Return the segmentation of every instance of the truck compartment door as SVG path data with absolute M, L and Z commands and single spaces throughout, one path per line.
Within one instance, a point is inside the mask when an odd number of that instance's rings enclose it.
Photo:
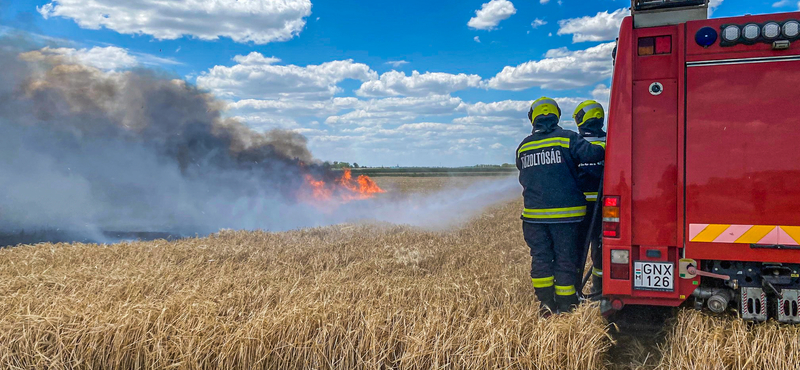
M 800 250 L 751 248 L 752 244 L 774 245 L 781 244 L 788 246 L 800 244 L 800 220 L 800 104 L 797 96 L 800 83 L 800 60 L 759 62 L 746 60 L 737 63 L 729 59 L 717 63 L 687 66 L 686 171 L 685 207 L 686 214 L 687 256 L 700 259 L 752 261 L 800 262 Z

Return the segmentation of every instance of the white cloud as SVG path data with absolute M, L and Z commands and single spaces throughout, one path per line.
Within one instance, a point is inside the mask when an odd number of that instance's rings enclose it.
M 709 16 L 711 16 L 716 9 L 722 4 L 724 0 L 710 0 L 709 5 Z
M 505 148 L 505 146 L 503 144 L 499 143 L 494 143 L 489 147 L 496 150 Z
M 346 79 L 366 81 L 378 78 L 377 73 L 371 70 L 369 66 L 349 60 L 327 62 L 319 65 L 309 65 L 304 67 L 293 65 L 277 65 L 281 61 L 276 58 L 268 58 L 255 51 L 245 56 L 241 55 L 234 57 L 234 61 L 240 63 L 233 66 L 215 66 L 197 77 L 198 86 L 212 91 L 218 95 L 224 97 L 253 98 L 257 99 L 289 97 L 296 99 L 301 97 L 311 99 L 328 99 L 340 90 L 337 84 Z
M 545 4 L 549 3 L 550 0 L 539 0 L 540 4 Z
M 323 117 L 337 113 L 345 109 L 354 109 L 362 103 L 357 98 L 351 97 L 338 97 L 329 100 L 313 101 L 284 99 L 272 100 L 268 100 L 246 99 L 231 103 L 227 106 L 228 110 L 240 115 L 245 114 L 255 114 L 263 116 L 288 116 L 292 117 L 307 116 Z
M 611 54 L 614 47 L 614 42 L 597 45 L 586 50 L 570 51 L 566 48 L 554 49 L 547 52 L 544 59 L 536 61 L 530 61 L 514 67 L 508 66 L 488 81 L 487 86 L 493 89 L 504 90 L 522 90 L 534 87 L 557 90 L 562 90 L 585 86 L 605 80 L 611 76 L 612 66 Z
M 782 0 L 772 4 L 772 6 L 776 8 L 781 7 L 785 7 L 790 5 L 794 2 L 791 0 Z M 799 4 L 800 6 L 800 3 L 798 3 Z
M 527 113 L 533 100 L 530 101 L 520 101 L 508 100 L 488 103 L 480 102 L 473 104 L 467 104 L 465 108 L 468 116 L 455 119 L 453 123 L 484 126 L 492 125 L 506 126 L 508 129 L 503 131 L 509 136 L 519 135 L 530 129 L 530 123 L 527 118 Z M 554 97 L 562 111 L 562 117 L 561 126 L 572 130 L 577 128 L 571 118 L 572 114 L 577 106 L 587 99 L 576 97 Z
M 56 57 L 63 61 L 90 66 L 100 69 L 110 71 L 130 68 L 138 65 L 140 62 L 125 49 L 113 46 L 107 47 L 94 47 L 90 49 L 58 48 L 54 48 L 46 47 L 38 51 L 25 53 L 23 57 L 27 60 L 40 60 L 48 58 Z
M 427 72 L 422 74 L 414 70 L 409 77 L 404 72 L 391 71 L 381 75 L 379 80 L 365 81 L 356 93 L 361 96 L 368 96 L 372 97 L 385 96 L 422 96 L 434 94 L 437 95 L 445 95 L 452 92 L 480 86 L 481 81 L 481 77 L 477 75 L 438 73 Z
M 522 101 L 508 100 L 488 103 L 480 102 L 473 104 L 467 104 L 466 109 L 467 113 L 472 116 L 495 117 L 521 117 L 527 119 L 526 116 L 531 104 L 538 96 L 528 101 Z M 554 98 L 563 112 L 568 112 L 571 114 L 578 105 L 587 99 L 572 97 L 556 97 Z
M 481 41 L 479 37 L 480 36 L 475 36 L 474 39 L 475 42 L 480 43 L 481 43 Z
M 562 20 L 558 22 L 560 27 L 557 33 L 558 35 L 573 34 L 573 43 L 589 41 L 602 41 L 615 40 L 619 33 L 619 29 L 623 19 L 630 13 L 626 8 L 622 8 L 610 13 L 607 11 L 599 12 L 594 16 L 589 16 Z
M 463 109 L 465 105 L 460 98 L 443 95 L 432 95 L 434 96 L 375 99 L 367 101 L 359 101 L 356 110 L 340 116 L 331 116 L 326 119 L 326 124 L 335 125 L 372 125 L 395 124 L 410 121 L 422 116 L 452 115 Z
M 271 57 L 268 58 L 261 54 L 257 52 L 252 52 L 247 55 L 237 55 L 231 59 L 240 64 L 245 65 L 273 64 L 278 63 L 281 61 L 279 58 Z
M 203 40 L 214 40 L 220 37 L 229 37 L 237 42 L 252 42 L 258 44 L 288 40 L 299 34 L 305 26 L 305 18 L 310 15 L 312 5 L 310 0 L 222 0 L 208 1 L 186 0 L 155 1 L 149 0 L 53 0 L 37 9 L 44 18 L 61 17 L 73 19 L 81 28 L 96 29 L 104 27 L 123 34 L 143 34 L 150 35 L 157 39 L 176 39 L 185 35 L 196 37 Z
M 537 28 L 541 26 L 546 25 L 548 22 L 538 18 L 536 18 L 531 24 L 532 28 L 536 29 Z
M 472 116 L 495 117 L 501 116 L 499 117 L 511 116 L 513 117 L 520 116 L 520 113 L 525 113 L 530 106 L 531 102 L 527 101 L 518 101 L 506 100 L 504 101 L 493 102 L 489 103 L 479 102 L 467 106 L 467 113 Z
M 389 61 L 385 63 L 385 64 L 393 66 L 394 68 L 398 68 L 404 65 L 409 64 L 409 62 L 404 60 L 400 60 L 398 61 Z
M 469 20 L 468 25 L 470 28 L 484 30 L 492 30 L 496 28 L 500 22 L 510 17 L 516 13 L 516 9 L 511 1 L 505 0 L 492 0 L 489 2 L 483 4 L 481 9 L 475 11 L 476 16 Z
M 604 84 L 598 84 L 594 89 L 591 94 L 592 94 L 593 99 L 599 102 L 604 105 L 604 107 L 608 108 L 608 103 L 610 99 L 610 95 L 611 89 Z

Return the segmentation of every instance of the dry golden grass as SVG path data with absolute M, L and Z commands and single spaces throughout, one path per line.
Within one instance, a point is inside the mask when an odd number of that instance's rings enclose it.
M 517 202 L 493 207 L 463 227 L 447 232 L 428 232 L 408 227 L 387 225 L 344 225 L 279 233 L 224 232 L 209 238 L 131 243 L 103 246 L 79 244 L 45 244 L 0 250 L 0 369 L 484 369 L 601 369 L 605 368 L 668 369 L 799 369 L 800 360 L 800 328 L 773 324 L 750 325 L 730 317 L 720 318 L 688 310 L 679 313 L 655 359 L 653 348 L 635 340 L 621 342 L 615 352 L 623 353 L 623 360 L 606 356 L 612 344 L 607 326 L 595 306 L 583 306 L 576 313 L 543 320 L 537 317 L 534 295 L 528 277 L 530 258 L 520 231 Z M 414 178 L 378 178 L 380 185 L 397 191 L 429 193 L 445 186 L 464 187 L 476 179 Z M 618 359 L 626 363 L 608 364 Z
M 602 369 L 611 340 L 596 306 L 584 306 L 576 313 L 541 321 L 528 276 L 530 258 L 520 232 L 517 203 L 494 207 L 463 227 L 449 232 L 427 232 L 407 227 L 384 225 L 344 225 L 279 233 L 226 232 L 203 239 L 125 243 L 116 245 L 46 244 L 0 250 L 0 368 L 94 369 L 161 368 L 184 369 L 575 369 Z
M 749 324 L 732 316 L 718 317 L 687 309 L 679 313 L 674 327 L 670 329 L 666 342 L 662 347 L 662 359 L 659 369 L 717 369 L 788 370 L 800 368 L 800 326 L 779 325 L 774 321 L 762 324 Z

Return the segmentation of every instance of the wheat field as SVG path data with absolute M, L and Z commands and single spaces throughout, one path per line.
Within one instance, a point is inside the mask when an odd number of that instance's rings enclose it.
M 598 369 L 628 367 L 698 369 L 796 369 L 800 338 L 795 328 L 769 324 L 750 328 L 747 324 L 688 311 L 680 313 L 658 350 L 658 360 L 638 365 L 614 364 L 608 353 L 613 344 L 612 327 L 600 315 L 597 305 L 584 305 L 576 313 L 540 320 L 529 277 L 530 256 L 521 235 L 517 202 L 492 206 L 469 222 L 451 230 L 437 232 L 386 224 L 350 224 L 278 233 L 227 231 L 205 238 L 98 245 L 78 244 L 43 244 L 0 249 L 0 368 L 11 369 Z M 382 187 L 410 193 L 464 186 L 468 182 L 423 178 L 378 179 Z M 757 339 L 758 345 L 736 345 L 738 339 Z

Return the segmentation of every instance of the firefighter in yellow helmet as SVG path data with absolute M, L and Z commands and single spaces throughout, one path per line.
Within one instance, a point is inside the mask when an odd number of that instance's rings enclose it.
M 578 240 L 579 248 L 583 251 L 592 220 L 592 216 L 599 197 L 598 192 L 604 169 L 604 160 L 579 164 L 579 185 L 587 200 L 587 217 L 581 222 Z M 603 129 L 605 116 L 603 106 L 594 100 L 587 100 L 578 105 L 574 112 L 573 117 L 578 127 L 579 134 L 591 144 L 604 148 L 606 144 L 606 133 Z M 602 250 L 601 223 L 597 222 L 592 232 L 590 249 L 592 264 L 592 286 L 591 295 L 602 294 Z M 585 256 L 580 256 L 579 261 L 583 261 Z
M 601 161 L 604 157 L 604 149 L 588 142 L 575 132 L 564 130 L 558 126 L 562 111 L 555 100 L 544 97 L 533 102 L 528 113 L 533 129 L 532 134 L 523 140 L 516 151 L 516 165 L 519 170 L 519 181 L 523 188 L 524 208 L 522 216 L 524 237 L 529 247 L 532 258 L 531 276 L 536 295 L 544 315 L 554 312 L 566 312 L 572 310 L 579 302 L 576 294 L 577 274 L 577 237 L 579 224 L 586 214 L 586 200 L 578 184 L 578 164 Z

